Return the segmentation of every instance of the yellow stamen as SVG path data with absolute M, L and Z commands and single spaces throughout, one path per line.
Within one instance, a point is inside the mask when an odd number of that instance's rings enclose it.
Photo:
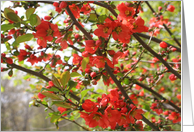
M 47 35 L 51 35 L 53 31 L 53 30 L 49 28 L 47 31 Z
M 130 16 L 131 15 L 131 11 L 127 10 L 125 12 L 126 16 Z
M 116 32 L 119 33 L 123 30 L 122 29 L 119 25 L 119 27 L 116 27 Z
M 108 32 L 108 27 L 104 27 L 106 28 L 103 28 L 103 32 L 106 33 Z

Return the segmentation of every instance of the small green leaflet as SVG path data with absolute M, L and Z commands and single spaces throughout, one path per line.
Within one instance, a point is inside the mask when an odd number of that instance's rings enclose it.
M 14 26 L 13 24 L 5 24 L 1 25 L 1 31 L 6 31 L 11 29 L 15 27 Z
M 59 92 L 59 89 L 54 87 L 49 88 L 51 89 L 46 88 L 42 88 L 41 91 L 42 92 L 44 90 L 48 91 Z
M 53 101 L 52 104 L 57 106 L 58 107 L 68 108 L 72 108 L 72 106 L 70 104 L 63 101 Z
M 5 8 L 4 10 L 4 14 L 6 18 L 14 22 L 21 22 L 21 20 L 19 16 L 11 9 L 9 8 Z
M 63 86 L 64 87 L 65 87 L 70 78 L 70 72 L 68 71 L 66 71 L 62 73 L 60 79 L 60 81 Z
M 81 97 L 80 102 L 82 102 L 83 98 L 87 95 L 88 91 L 91 91 L 91 89 L 85 89 L 87 90 L 83 90 L 81 93 Z
M 56 77 L 52 74 L 52 81 L 55 86 L 59 88 L 61 88 L 61 87 L 60 83 Z
M 24 42 L 29 41 L 35 36 L 32 34 L 26 34 L 21 36 L 20 36 L 16 38 L 16 43 L 21 43 Z
M 84 57 L 81 64 L 82 70 L 85 71 L 86 67 L 89 62 L 89 57 Z
M 90 22 L 95 22 L 97 19 L 97 15 L 94 13 L 90 13 L 90 15 L 88 19 Z
M 53 93 L 49 93 L 48 91 L 42 91 L 41 93 L 47 97 L 48 97 L 54 100 L 61 100 L 61 98 L 57 96 L 57 95 Z
M 70 75 L 71 77 L 75 77 L 82 76 L 82 75 L 76 72 L 72 72 Z
M 32 26 L 36 26 L 40 24 L 41 22 L 41 21 L 39 17 L 40 16 L 35 15 L 37 14 L 34 14 L 30 15 L 29 21 L 30 19 L 30 23 Z
M 35 12 L 35 8 L 30 8 L 26 10 L 26 15 L 27 21 L 29 19 L 31 15 Z

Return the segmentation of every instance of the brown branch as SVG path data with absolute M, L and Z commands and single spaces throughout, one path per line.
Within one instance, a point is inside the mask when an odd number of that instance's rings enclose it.
M 74 16 L 69 7 L 68 5 L 66 8 L 66 10 L 74 23 L 83 33 L 87 38 L 88 39 L 92 40 L 92 38 L 88 32 L 80 25 Z
M 151 37 L 145 34 L 140 33 L 136 33 L 138 36 L 148 39 Z M 158 43 L 162 42 L 163 41 L 157 38 L 153 37 L 152 38 L 151 40 Z M 166 42 L 165 43 L 169 46 L 171 46 L 177 49 L 176 51 L 181 52 L 181 49 L 177 47 Z
M 107 9 L 117 18 L 118 15 L 112 7 L 108 5 L 104 4 L 100 2 L 94 1 L 94 3 L 92 3 L 98 5 Z
M 46 81 L 47 82 L 52 81 L 52 80 L 42 74 L 38 72 L 33 71 L 29 69 L 22 67 L 13 63 L 14 64 L 9 64 L 11 67 L 22 71 L 35 76 L 40 78 Z M 72 98 L 79 102 L 80 101 L 80 97 L 79 97 L 74 94 L 70 92 L 71 93 L 69 93 Z
M 149 3 L 150 2 L 146 1 L 145 2 L 153 13 L 156 14 L 157 17 L 159 15 L 157 14 Z M 165 25 L 167 24 L 163 24 L 164 27 L 170 35 L 170 36 L 173 35 L 169 28 Z M 178 41 L 176 37 L 173 37 L 174 41 L 181 47 L 181 45 L 179 41 Z
M 133 35 L 140 44 L 153 55 L 159 59 L 168 69 L 170 72 L 171 72 L 180 79 L 181 79 L 181 75 L 170 66 L 164 59 L 153 50 L 139 37 L 135 32 Z

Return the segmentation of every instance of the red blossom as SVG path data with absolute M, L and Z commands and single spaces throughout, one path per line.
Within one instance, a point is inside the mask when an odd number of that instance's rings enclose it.
M 169 5 L 167 8 L 168 11 L 173 12 L 174 12 L 175 8 L 173 5 Z
M 172 123 L 177 123 L 181 121 L 181 118 L 179 113 L 173 112 L 168 116 L 169 120 L 172 120 L 174 122 Z
M 87 112 L 96 112 L 98 109 L 95 103 L 88 99 L 86 99 L 82 105 L 82 108 Z
M 166 43 L 162 41 L 161 43 L 160 41 L 160 47 L 163 48 L 167 48 L 168 47 L 167 43 Z
M 58 107 L 57 110 L 58 108 L 58 112 L 59 110 L 61 114 L 65 111 L 67 111 L 67 109 L 62 107 Z M 66 114 L 62 115 L 64 116 L 68 115 Z
M 133 16 L 135 13 L 134 8 L 132 7 L 128 7 L 123 3 L 120 4 L 119 5 L 118 3 L 117 8 L 120 12 L 118 16 L 118 19 L 124 19 L 128 20 L 133 18 Z

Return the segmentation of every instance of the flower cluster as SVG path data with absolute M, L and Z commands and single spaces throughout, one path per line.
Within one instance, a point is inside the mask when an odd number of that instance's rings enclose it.
M 139 33 L 144 32 L 148 32 L 148 27 L 144 26 L 144 20 L 139 16 L 136 18 L 134 18 L 136 8 L 127 6 L 123 3 L 122 3 L 118 5 L 117 4 L 117 8 L 120 12 L 117 18 L 117 20 L 112 20 L 114 19 L 107 18 L 103 24 L 99 25 L 98 26 L 98 27 L 94 32 L 95 35 L 99 37 L 102 37 L 107 38 L 111 33 L 112 35 L 114 40 L 117 40 L 123 43 L 129 43 L 132 34 L 137 32 Z
M 111 93 L 107 94 L 109 95 L 103 94 L 101 98 L 99 97 L 97 100 L 97 102 L 94 102 L 88 99 L 86 99 L 82 105 L 82 109 L 83 108 L 85 112 L 79 112 L 81 113 L 80 117 L 84 118 L 86 125 L 87 125 L 92 128 L 98 126 L 99 126 L 105 129 L 106 128 L 111 127 L 111 129 L 115 129 L 117 125 L 118 126 L 122 126 L 125 128 L 129 127 L 130 124 L 134 124 L 138 122 L 137 120 L 143 119 L 142 118 L 142 114 L 145 112 L 141 109 L 137 109 L 133 104 L 130 104 L 130 105 L 124 101 L 121 95 L 121 91 L 120 93 L 116 87 L 115 89 L 112 89 L 108 91 Z M 143 124 L 142 126 L 140 122 L 139 123 L 141 127 L 139 128 L 143 128 Z

